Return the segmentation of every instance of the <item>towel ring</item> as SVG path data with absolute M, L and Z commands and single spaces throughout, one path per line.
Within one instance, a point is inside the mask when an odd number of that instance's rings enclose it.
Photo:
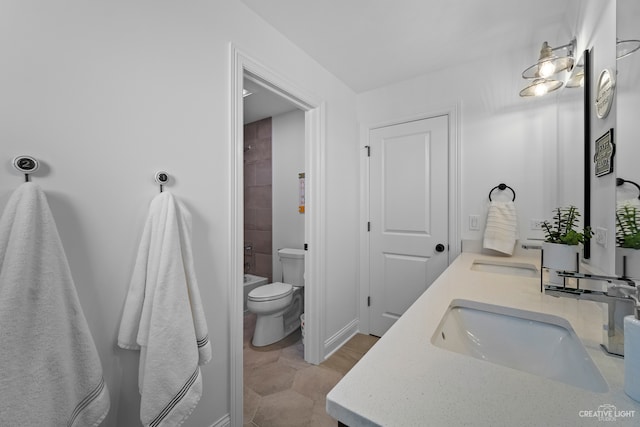
M 626 183 L 627 183 L 634 185 L 638 190 L 640 194 L 640 185 L 639 185 L 635 182 L 628 180 L 627 180 L 620 178 L 616 178 L 616 184 L 617 186 L 621 186 Z M 638 199 L 640 199 L 640 195 L 639 193 Z
M 503 183 L 500 183 L 500 184 L 492 188 L 490 192 L 489 193 L 489 200 L 492 201 L 491 196 L 492 192 L 497 189 L 504 191 L 504 190 L 508 188 L 513 193 L 513 197 L 512 201 L 515 201 L 516 195 L 515 191 L 510 187 Z
M 167 172 L 163 171 L 157 171 L 155 175 L 155 180 L 160 186 L 160 192 L 163 192 L 163 185 L 164 185 L 168 182 L 169 178 L 169 176 Z
M 37 170 L 39 166 L 39 162 L 34 158 L 29 156 L 24 155 L 22 156 L 16 156 L 13 160 L 13 166 L 19 171 L 24 174 L 25 178 L 25 182 L 29 182 L 29 175 Z

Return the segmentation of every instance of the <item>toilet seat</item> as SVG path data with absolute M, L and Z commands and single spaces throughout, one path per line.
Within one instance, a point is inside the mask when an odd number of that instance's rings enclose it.
M 261 302 L 277 300 L 283 298 L 284 298 L 293 293 L 293 285 L 280 282 L 275 282 L 267 285 L 260 286 L 252 290 L 248 295 L 248 299 L 255 302 Z

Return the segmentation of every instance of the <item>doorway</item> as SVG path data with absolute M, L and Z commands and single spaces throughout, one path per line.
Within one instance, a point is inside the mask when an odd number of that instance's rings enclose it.
M 300 175 L 304 175 L 305 162 L 304 143 L 304 112 L 294 104 L 256 83 L 246 75 L 243 84 L 243 115 L 244 215 L 244 273 L 256 281 L 266 279 L 268 283 L 282 281 L 282 271 L 277 252 L 281 248 L 302 249 L 305 242 L 304 229 L 304 204 L 299 199 Z M 254 285 L 245 283 L 245 303 L 247 293 Z
M 254 83 L 291 103 L 304 112 L 305 191 L 304 231 L 306 251 L 305 256 L 305 335 L 304 358 L 309 363 L 318 364 L 323 360 L 324 291 L 321 287 L 324 282 L 325 252 L 324 176 L 324 148 L 325 108 L 324 103 L 305 93 L 285 79 L 231 45 L 230 141 L 229 162 L 230 175 L 229 250 L 228 275 L 229 279 L 230 347 L 229 355 L 230 371 L 230 411 L 231 425 L 242 425 L 243 409 L 243 335 L 244 229 L 244 192 L 243 89 L 245 79 L 249 79 Z

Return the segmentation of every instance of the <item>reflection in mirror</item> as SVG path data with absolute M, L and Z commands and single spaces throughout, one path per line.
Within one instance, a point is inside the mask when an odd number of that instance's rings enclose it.
M 637 186 L 640 181 L 640 122 L 637 117 L 637 113 L 640 109 L 640 50 L 632 51 L 640 45 L 635 41 L 640 40 L 640 29 L 637 24 L 640 19 L 640 3 L 636 0 L 617 0 L 617 32 L 619 58 L 617 62 L 616 85 L 616 99 L 617 105 L 616 122 L 616 168 L 617 183 L 616 196 L 617 202 L 616 211 L 617 215 L 616 226 L 616 274 L 633 276 L 626 266 L 640 263 L 640 257 L 634 261 L 630 260 L 639 250 L 620 250 L 620 246 L 633 246 L 634 236 L 629 236 L 633 223 L 632 215 L 637 208 L 640 215 L 640 190 Z M 640 243 L 640 234 L 636 240 Z M 628 243 L 624 244 L 625 236 Z
M 588 197 L 589 191 L 588 182 L 575 178 L 585 176 L 585 162 L 589 156 L 585 151 L 585 129 L 589 129 L 585 124 L 585 68 L 589 52 L 585 52 L 580 58 L 576 58 L 576 65 L 573 69 L 567 83 L 558 96 L 558 173 L 559 182 L 558 189 L 558 206 L 577 206 L 582 213 L 582 218 L 584 225 L 588 225 L 589 218 L 588 207 Z M 588 246 L 586 243 L 584 257 L 589 259 Z

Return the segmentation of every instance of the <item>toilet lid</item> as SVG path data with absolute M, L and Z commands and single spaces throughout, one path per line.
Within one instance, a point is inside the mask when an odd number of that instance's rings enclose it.
M 248 298 L 254 301 L 268 301 L 282 298 L 287 296 L 293 292 L 293 285 L 280 282 L 275 282 L 273 283 L 257 287 L 248 293 Z

